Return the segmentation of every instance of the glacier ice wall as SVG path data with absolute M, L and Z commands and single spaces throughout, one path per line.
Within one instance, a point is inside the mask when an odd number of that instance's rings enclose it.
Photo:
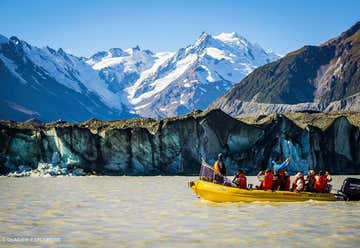
M 300 127 L 283 115 L 277 115 L 269 121 L 262 124 L 248 124 L 233 118 L 218 110 L 213 110 L 208 112 L 190 114 L 185 116 L 158 121 L 143 119 L 141 124 L 136 124 L 136 120 L 129 120 L 127 125 L 116 126 L 116 122 L 102 122 L 98 124 L 94 121 L 78 124 L 48 124 L 41 126 L 35 126 L 9 122 L 0 122 L 0 173 L 5 174 L 27 167 L 34 169 L 38 167 L 38 163 L 49 163 L 70 169 L 79 168 L 88 173 L 115 175 L 193 175 L 199 172 L 201 157 L 212 164 L 219 152 L 224 152 L 229 175 L 240 167 L 249 174 L 255 174 L 261 169 L 269 168 L 272 157 L 276 154 L 280 154 L 283 158 L 290 157 L 291 162 L 287 170 L 292 174 L 300 171 L 305 173 L 311 168 L 321 170 L 325 169 L 333 173 L 360 173 L 360 134 L 359 127 L 352 125 L 346 117 L 337 118 L 324 130 L 314 126 Z

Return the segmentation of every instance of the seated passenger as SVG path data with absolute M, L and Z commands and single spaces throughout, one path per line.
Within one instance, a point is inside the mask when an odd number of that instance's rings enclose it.
M 324 193 L 328 191 L 329 190 L 327 185 L 328 185 L 329 180 L 331 180 L 331 177 L 328 172 L 324 171 L 320 171 L 320 173 L 316 174 L 315 177 L 315 182 L 314 187 L 316 192 L 320 193 Z
M 325 171 L 326 179 L 327 177 L 327 182 L 331 182 L 332 180 L 332 178 L 328 171 Z
M 262 170 L 257 174 L 257 178 L 259 182 L 259 186 L 256 186 L 257 189 L 262 189 L 262 185 L 265 178 L 265 170 Z
M 262 184 L 262 189 L 265 190 L 272 190 L 273 180 L 273 175 L 270 169 L 267 169 L 265 172 L 265 176 L 263 181 Z
M 240 188 L 242 189 L 246 189 L 247 187 L 247 179 L 244 172 L 242 170 L 238 170 L 234 177 L 235 178 L 231 181 L 234 183 Z
M 314 170 L 312 169 L 311 168 L 308 172 L 308 174 L 305 181 L 305 187 L 304 191 L 310 192 L 314 192 L 315 188 L 314 190 L 315 184 L 315 174 L 316 174 Z
M 280 169 L 278 172 L 279 186 L 279 190 L 283 190 L 285 189 L 286 177 L 286 171 L 284 169 Z
M 290 182 L 290 177 L 286 171 L 285 170 L 284 186 L 283 190 L 286 191 L 290 191 L 291 181 Z
M 327 183 L 325 191 L 326 193 L 330 193 L 332 188 L 332 185 L 328 183 L 332 181 L 332 178 L 328 171 L 325 171 L 325 174 L 327 179 Z
M 305 184 L 305 182 L 303 174 L 300 172 L 299 172 L 295 175 L 292 187 L 292 191 L 297 192 L 303 192 Z

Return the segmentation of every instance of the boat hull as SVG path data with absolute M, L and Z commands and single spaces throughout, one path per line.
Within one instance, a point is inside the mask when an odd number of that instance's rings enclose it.
M 203 199 L 214 202 L 251 202 L 258 201 L 281 202 L 298 202 L 311 200 L 324 201 L 335 201 L 336 199 L 335 195 L 331 193 L 315 193 L 305 192 L 301 193 L 285 191 L 274 191 L 268 190 L 268 191 L 252 189 L 253 190 L 242 189 L 216 184 L 215 183 L 198 180 L 190 182 L 190 186 L 197 196 Z

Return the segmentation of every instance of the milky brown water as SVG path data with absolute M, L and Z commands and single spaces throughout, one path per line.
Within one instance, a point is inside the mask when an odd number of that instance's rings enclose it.
M 0 197 L 0 247 L 12 246 L 17 247 L 30 246 L 47 247 L 51 246 L 66 247 L 234 247 L 360 247 L 360 202 L 322 202 L 310 201 L 303 203 L 259 203 L 215 204 L 198 199 L 186 185 L 190 177 L 68 177 L 46 178 L 14 178 L 0 177 L 1 192 Z M 344 177 L 336 176 L 333 183 L 335 188 L 339 188 Z M 250 177 L 249 182 L 255 182 L 255 177 Z

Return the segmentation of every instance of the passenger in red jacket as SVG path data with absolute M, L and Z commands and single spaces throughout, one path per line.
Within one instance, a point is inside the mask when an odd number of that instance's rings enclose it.
M 324 193 L 331 190 L 328 190 L 328 182 L 332 181 L 331 180 L 331 177 L 327 171 L 321 171 L 321 172 L 315 175 L 315 180 L 314 187 L 316 192 L 320 193 Z
M 238 170 L 234 177 L 233 181 L 232 182 L 236 184 L 239 188 L 244 189 L 248 188 L 247 187 L 247 179 L 244 172 L 242 170 Z
M 262 184 L 262 189 L 265 190 L 270 190 L 272 189 L 273 181 L 273 175 L 271 171 L 272 170 L 267 169 L 265 172 L 265 176 L 264 180 Z

